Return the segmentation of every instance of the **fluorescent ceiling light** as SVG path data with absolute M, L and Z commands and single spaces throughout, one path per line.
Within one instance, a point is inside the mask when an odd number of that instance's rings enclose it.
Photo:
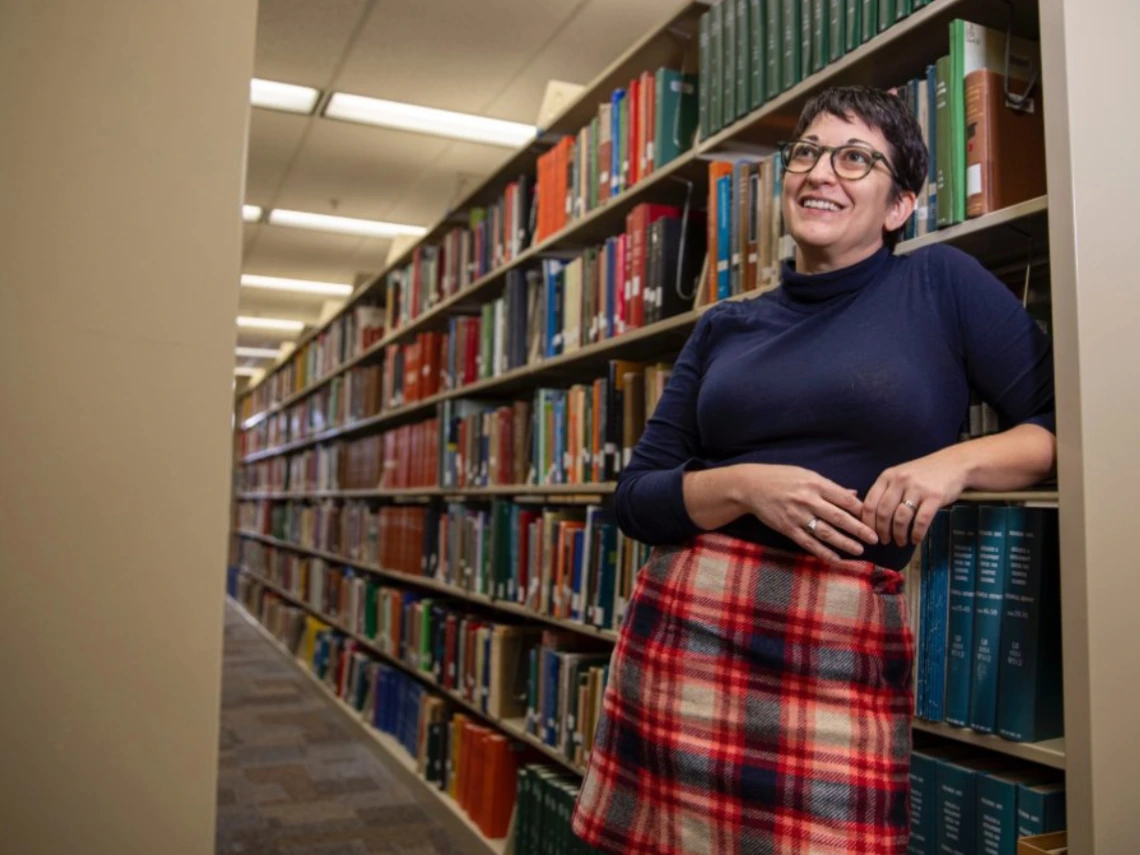
M 256 222 L 261 219 L 263 209 L 259 206 L 255 205 L 243 204 L 242 209 L 242 217 L 244 222 Z
M 234 375 L 238 376 L 253 377 L 263 373 L 263 369 L 255 367 L 239 366 L 235 366 L 234 371 Z
M 316 281 L 302 280 L 247 274 L 242 274 L 241 279 L 241 285 L 247 287 L 335 296 L 350 296 L 353 290 L 353 285 Z
M 504 120 L 337 92 L 333 94 L 324 112 L 325 117 L 396 129 L 509 147 L 518 147 L 534 138 L 537 129 L 533 126 Z
M 250 89 L 250 98 L 252 106 L 280 110 L 307 115 L 312 113 L 319 98 L 320 92 L 314 88 L 261 79 L 252 78 Z
M 237 326 L 245 328 L 275 330 L 299 332 L 305 327 L 303 321 L 270 318 L 237 316 Z
M 246 358 L 275 359 L 280 355 L 280 351 L 276 349 L 238 346 L 235 350 L 237 356 Z
M 404 235 L 421 236 L 428 230 L 423 227 L 370 220 L 343 217 L 280 209 L 273 209 L 269 215 L 269 223 L 274 225 L 299 228 L 361 236 L 388 238 Z

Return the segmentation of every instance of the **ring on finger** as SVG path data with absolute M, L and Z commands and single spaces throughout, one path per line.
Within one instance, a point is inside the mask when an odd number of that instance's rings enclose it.
M 914 502 L 908 499 L 903 499 L 900 504 L 900 506 L 904 506 L 911 510 L 912 513 L 916 513 L 918 509 L 918 505 Z
M 819 517 L 813 517 L 804 527 L 808 532 L 814 536 L 817 536 L 817 529 L 820 522 Z

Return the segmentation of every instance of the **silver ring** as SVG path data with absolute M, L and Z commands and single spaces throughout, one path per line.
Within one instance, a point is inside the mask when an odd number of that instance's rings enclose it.
M 917 504 L 904 498 L 900 504 L 909 508 L 913 513 L 917 512 L 918 508 Z
M 805 526 L 805 528 L 812 536 L 816 535 L 816 530 L 818 525 L 820 521 L 817 517 L 813 517 Z

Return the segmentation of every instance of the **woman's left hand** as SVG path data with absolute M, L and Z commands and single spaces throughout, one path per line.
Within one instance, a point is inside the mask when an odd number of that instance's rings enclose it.
M 862 521 L 877 532 L 881 543 L 893 542 L 899 546 L 918 543 L 926 533 L 937 511 L 957 500 L 965 488 L 967 479 L 967 468 L 951 448 L 884 470 L 865 497 Z

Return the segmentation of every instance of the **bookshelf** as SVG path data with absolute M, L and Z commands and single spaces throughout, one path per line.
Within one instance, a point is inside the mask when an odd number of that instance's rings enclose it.
M 1123 583 L 1109 574 L 1132 556 L 1127 509 L 1140 505 L 1140 482 L 1127 479 L 1128 466 L 1100 464 L 1101 459 L 1135 462 L 1134 435 L 1123 428 L 1140 422 L 1135 380 L 1111 346 L 1136 339 L 1125 319 L 1140 314 L 1135 290 L 1124 296 L 1111 282 L 1129 281 L 1128 269 L 1099 260 L 1119 257 L 1108 237 L 1127 245 L 1130 201 L 1102 186 L 1082 198 L 1074 190 L 1079 175 L 1096 185 L 1088 166 L 1094 141 L 1073 138 L 1070 129 L 1080 119 L 1102 118 L 1090 100 L 1068 92 L 1075 79 L 1075 57 L 1093 57 L 1107 77 L 1117 78 L 1097 39 L 1125 44 L 1104 20 L 1073 29 L 1079 13 L 1073 0 L 1019 0 L 1004 5 L 983 0 L 936 0 L 709 138 L 634 185 L 382 339 L 358 358 L 241 423 L 247 429 L 313 394 L 354 365 L 377 361 L 387 344 L 404 342 L 497 295 L 507 273 L 544 257 L 577 249 L 622 229 L 627 211 L 643 201 L 679 201 L 695 183 L 694 200 L 702 204 L 701 183 L 709 160 L 766 153 L 787 132 L 808 96 L 830 85 L 859 83 L 886 87 L 913 76 L 946 49 L 946 30 L 954 17 L 1003 28 L 1012 9 L 1015 32 L 1037 35 L 1042 45 L 1043 87 L 1047 94 L 1047 195 L 904 242 L 897 249 L 902 254 L 941 242 L 957 246 L 990 266 L 1020 264 L 1047 251 L 1051 263 L 1061 489 L 964 495 L 966 501 L 1005 502 L 1058 508 L 1061 528 L 1066 737 L 1037 743 L 1015 743 L 949 726 L 916 721 L 914 729 L 1066 771 L 1070 837 L 1075 852 L 1123 851 L 1107 843 L 1118 824 L 1094 825 L 1092 792 L 1122 811 L 1132 780 L 1136 750 L 1113 751 L 1134 742 L 1134 725 L 1119 697 L 1131 694 L 1112 674 L 1120 662 L 1094 659 L 1094 652 L 1126 643 L 1119 629 L 1135 623 L 1128 604 L 1140 596 L 1136 581 Z M 594 371 L 611 359 L 635 359 L 674 353 L 707 307 L 700 307 L 564 355 L 531 364 L 330 430 L 240 457 L 238 465 L 264 460 L 344 437 L 363 435 L 432 414 L 445 401 L 480 395 L 510 395 Z M 609 88 L 652 64 L 690 56 L 695 24 L 705 4 L 688 2 L 592 83 L 534 144 L 519 152 L 426 234 L 424 242 L 436 241 L 468 206 L 492 197 L 509 177 L 533 164 L 552 135 L 574 132 Z M 424 488 L 410 490 L 250 491 L 235 495 L 244 500 L 364 499 L 426 502 L 442 498 L 478 500 L 502 495 L 542 503 L 598 501 L 613 491 L 613 483 L 543 486 L 515 485 L 465 490 Z M 553 626 L 597 633 L 585 625 L 561 621 L 427 579 L 356 562 L 258 534 L 235 530 L 235 535 L 331 561 Z M 387 273 L 410 259 L 411 248 L 352 299 L 375 296 Z M 503 720 L 496 727 L 526 741 L 519 721 Z M 1119 0 L 1112 0 L 1121 17 L 1138 15 Z M 1081 85 L 1096 88 L 1097 81 L 1081 76 Z M 1106 735 L 1094 746 L 1093 728 Z

